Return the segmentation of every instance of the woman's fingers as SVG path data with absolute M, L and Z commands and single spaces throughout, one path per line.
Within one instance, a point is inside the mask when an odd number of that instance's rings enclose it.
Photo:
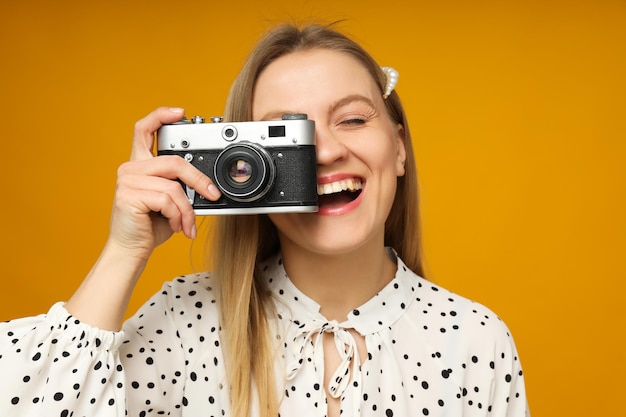
M 160 107 L 155 110 L 139 121 L 135 124 L 134 135 L 131 156 L 131 160 L 144 160 L 153 157 L 153 153 L 154 133 L 164 124 L 176 122 L 184 117 L 184 109 L 175 107 Z
M 208 176 L 181 157 L 172 155 L 164 155 L 147 160 L 133 161 L 123 164 L 118 171 L 118 176 L 131 174 L 158 177 L 173 180 L 180 180 L 185 184 L 193 189 L 209 200 L 214 201 L 220 198 L 221 193 Z M 175 183 L 181 188 L 180 184 Z
M 187 237 L 194 238 L 196 234 L 195 223 L 195 213 L 179 180 L 209 200 L 217 200 L 221 194 L 210 178 L 179 156 L 160 156 L 148 159 L 131 161 L 122 164 L 118 170 L 118 183 L 116 195 L 116 217 L 119 221 L 115 223 L 115 235 L 128 242 L 144 240 L 149 241 L 154 240 L 154 245 L 159 245 L 173 232 L 183 231 Z M 159 212 L 159 217 L 153 214 Z
M 127 207 L 131 215 L 144 215 L 158 212 L 163 219 L 167 219 L 173 232 L 184 231 L 187 236 L 192 237 L 193 226 L 195 225 L 195 217 L 193 209 L 180 185 L 176 182 L 156 177 L 148 177 L 128 175 L 119 180 L 118 189 L 120 207 Z

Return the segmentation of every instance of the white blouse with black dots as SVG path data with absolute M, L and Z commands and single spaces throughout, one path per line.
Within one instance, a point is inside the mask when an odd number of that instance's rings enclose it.
M 295 287 L 285 273 L 280 256 L 265 264 L 264 273 L 275 296 L 277 316 L 273 324 L 279 351 L 276 371 L 282 394 L 280 416 L 321 417 L 326 415 L 326 391 L 323 386 L 323 348 L 316 335 L 322 332 L 333 332 L 341 361 L 327 388 L 331 396 L 341 399 L 342 416 L 431 416 L 462 417 L 477 416 L 520 417 L 529 415 L 522 372 L 514 343 L 505 324 L 489 309 L 452 293 L 415 275 L 399 259 L 396 277 L 381 291 L 363 305 L 349 314 L 345 322 L 328 321 L 319 312 L 319 306 Z M 221 417 L 230 415 L 228 392 L 215 297 L 209 273 L 182 277 L 167 283 L 118 332 L 104 331 L 79 322 L 58 303 L 45 315 L 0 323 L 0 416 L 92 417 L 103 416 L 148 416 Z M 364 336 L 368 357 L 361 364 L 354 339 L 348 329 L 353 329 Z

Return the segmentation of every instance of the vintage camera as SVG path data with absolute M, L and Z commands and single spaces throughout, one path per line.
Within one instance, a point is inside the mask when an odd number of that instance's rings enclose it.
M 222 197 L 217 201 L 207 200 L 190 187 L 181 183 L 197 215 L 305 212 L 314 212 L 318 210 L 317 183 L 317 165 L 314 139 L 315 132 L 314 121 L 308 120 L 306 114 L 284 114 L 281 120 L 225 123 L 220 117 L 211 118 L 211 123 L 206 123 L 203 117 L 198 116 L 162 126 L 157 133 L 157 155 L 178 155 L 209 176 L 222 193 Z

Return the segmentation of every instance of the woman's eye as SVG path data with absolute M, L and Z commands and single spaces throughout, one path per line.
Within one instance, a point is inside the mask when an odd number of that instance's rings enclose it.
M 351 118 L 343 121 L 342 124 L 349 125 L 362 125 L 366 123 L 366 120 L 363 118 Z

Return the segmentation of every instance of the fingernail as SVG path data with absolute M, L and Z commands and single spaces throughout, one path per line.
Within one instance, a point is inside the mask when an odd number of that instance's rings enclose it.
M 197 235 L 197 231 L 195 223 L 192 227 L 191 232 L 191 238 L 194 238 L 195 239 Z
M 208 187 L 208 192 L 210 196 L 211 197 L 215 199 L 219 198 L 221 196 L 221 192 L 219 190 L 214 184 L 210 184 Z
M 184 108 L 172 107 L 168 110 L 171 112 L 176 114 L 180 114 L 184 113 Z

